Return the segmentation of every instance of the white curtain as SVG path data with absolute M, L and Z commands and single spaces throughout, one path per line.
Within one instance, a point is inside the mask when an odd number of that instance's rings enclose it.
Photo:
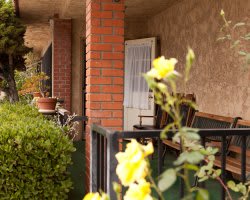
M 125 89 L 124 102 L 124 106 L 130 108 L 145 109 L 149 109 L 149 89 L 147 84 L 142 74 L 145 73 L 150 70 L 151 66 L 151 44 L 147 43 L 149 44 L 131 45 L 130 45 L 126 47 L 125 61 Z

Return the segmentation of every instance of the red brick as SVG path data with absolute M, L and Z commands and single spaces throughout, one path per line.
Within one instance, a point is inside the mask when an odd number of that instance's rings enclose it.
M 123 109 L 123 104 L 121 103 L 116 103 L 113 102 L 109 103 L 102 103 L 101 106 L 102 109 L 111 110 L 119 110 Z
M 100 101 L 111 101 L 112 97 L 111 99 L 111 94 L 87 94 L 86 96 L 86 100 L 89 101 L 97 102 Z
M 115 101 L 123 101 L 123 94 L 113 94 L 112 96 L 112 100 Z
M 88 118 L 88 124 L 90 124 L 90 125 L 94 123 L 95 124 L 101 124 L 101 119 L 95 118 Z M 88 131 L 89 130 L 86 130 L 86 134 Z
M 90 52 L 92 53 L 87 53 L 86 58 L 86 60 L 93 59 L 100 59 L 101 58 L 101 54 L 98 52 Z
M 97 68 L 110 68 L 114 65 L 112 65 L 112 61 L 106 60 L 91 60 L 87 61 L 87 69 L 88 67 Z
M 124 12 L 114 12 L 114 19 L 124 19 L 125 17 L 125 16 Z
M 106 43 L 123 43 L 124 41 L 124 37 L 122 36 L 111 36 L 107 35 L 109 36 L 103 36 L 102 41 Z
M 86 92 L 91 93 L 96 93 L 100 92 L 100 86 L 92 85 L 87 85 L 86 88 Z
M 103 78 L 104 77 L 98 77 L 92 76 L 94 77 L 87 77 L 86 82 L 88 84 L 110 84 L 112 83 L 112 79 L 107 77 Z
M 108 86 L 102 86 L 102 92 L 107 93 L 123 93 L 123 86 L 110 85 L 112 86 L 106 85 Z
M 116 52 L 124 52 L 124 45 L 122 44 L 116 44 L 114 45 L 113 46 L 113 51 Z
M 87 110 L 86 113 L 87 116 L 97 118 L 110 118 L 112 115 L 112 111 L 108 111 L 96 110 Z
M 88 68 L 86 71 L 86 76 L 99 76 L 100 74 L 100 69 L 98 69 Z M 90 61 L 86 62 L 89 63 L 89 62 Z
M 101 121 L 101 125 L 105 127 L 118 127 L 123 125 L 123 121 L 120 119 L 102 119 Z
M 111 115 L 115 118 L 122 118 L 123 116 L 123 111 L 113 111 L 113 115 Z
M 113 66 L 114 68 L 118 68 L 123 69 L 124 67 L 124 61 L 113 61 Z
M 123 37 L 124 33 L 124 28 L 114 28 L 114 34 L 117 35 L 122 35 Z
M 91 34 L 102 34 L 102 35 L 106 34 L 106 35 L 114 33 L 113 32 L 113 31 L 111 27 L 104 27 L 92 26 L 90 29 Z
M 102 9 L 106 11 L 123 11 L 125 9 L 124 4 L 113 3 L 111 4 L 102 4 Z
M 89 102 L 90 101 L 86 102 L 86 109 L 91 109 L 96 110 L 97 109 L 101 109 L 101 103 L 97 103 Z
M 116 76 L 114 77 L 119 76 L 123 76 L 124 74 L 123 70 L 115 69 L 103 69 L 102 72 L 102 76 L 113 76 L 111 77 Z
M 88 29 L 92 26 L 100 26 L 101 24 L 101 20 L 99 19 L 91 19 L 87 21 L 86 24 L 86 29 Z
M 89 46 L 89 50 L 88 48 L 87 51 L 88 53 L 88 50 L 93 51 L 112 51 L 113 47 L 112 49 L 112 44 L 91 44 L 87 46 Z
M 91 16 L 89 17 L 94 18 L 102 18 L 100 19 L 108 18 L 112 18 L 112 14 L 113 15 L 111 11 L 92 11 L 91 14 Z
M 114 77 L 113 80 L 113 84 L 116 85 L 123 85 L 124 83 L 124 79 L 119 77 Z
M 54 56 L 53 63 L 54 68 L 53 81 L 53 96 L 58 97 L 64 99 L 65 102 L 63 107 L 70 111 L 71 107 L 71 27 L 72 21 L 70 20 L 54 19 L 53 28 L 53 47 L 54 45 L 53 52 Z
M 103 19 L 102 22 L 102 26 L 105 26 L 110 27 L 108 26 L 115 27 L 124 27 L 124 20 L 122 20 L 116 19 L 118 20 L 110 19 Z
M 108 52 L 103 52 L 103 56 L 102 54 L 103 59 L 116 60 L 123 60 L 124 58 L 124 54 L 122 53 L 118 53 L 114 52 L 116 53 Z
M 101 41 L 101 37 L 98 35 L 88 35 L 86 39 L 86 44 L 93 43 L 97 43 Z

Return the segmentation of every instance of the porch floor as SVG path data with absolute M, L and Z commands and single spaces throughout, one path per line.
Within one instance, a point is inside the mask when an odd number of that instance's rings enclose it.
M 68 200 L 82 200 L 85 194 L 85 141 L 77 141 L 79 142 L 74 142 L 74 145 L 76 149 L 77 150 L 73 153 L 72 158 L 73 165 L 71 167 L 70 165 L 69 171 L 71 174 L 71 178 L 73 182 L 73 189 L 70 191 Z

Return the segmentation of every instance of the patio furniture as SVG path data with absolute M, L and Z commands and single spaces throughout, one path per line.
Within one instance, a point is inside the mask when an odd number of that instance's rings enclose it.
M 241 171 L 242 168 L 241 157 L 246 157 L 245 163 L 246 163 L 246 169 L 247 178 L 249 178 L 250 170 L 250 161 L 249 163 L 250 157 L 250 137 L 246 137 L 234 136 L 229 139 L 231 140 L 227 150 L 226 165 L 226 170 L 232 173 L 233 177 L 236 179 L 240 179 Z M 236 124 L 236 128 L 250 128 L 250 121 L 246 120 L 239 119 Z M 219 167 L 221 167 L 221 160 L 219 156 L 217 156 L 215 161 L 215 165 Z M 245 147 L 246 145 L 246 152 L 242 152 L 243 140 L 244 142 Z M 246 155 L 241 155 L 244 154 Z
M 191 126 L 193 128 L 206 129 L 225 128 L 234 128 L 236 125 L 236 121 L 234 118 L 230 117 L 221 116 L 207 113 L 201 112 L 196 112 L 192 121 Z M 167 146 L 176 149 L 176 150 L 180 150 L 180 144 L 172 142 L 172 140 L 168 139 L 162 141 Z M 214 146 L 218 146 L 220 142 L 220 137 L 211 137 L 207 138 L 208 143 L 209 142 L 212 142 L 213 147 Z M 164 153 L 163 157 L 163 159 L 165 155 Z
M 166 123 L 167 115 L 167 113 L 163 111 L 162 110 L 160 106 L 157 106 L 157 112 L 155 116 L 138 115 L 139 119 L 139 124 L 133 126 L 134 130 L 149 130 L 162 129 Z M 143 118 L 154 118 L 154 125 L 147 125 L 143 124 Z

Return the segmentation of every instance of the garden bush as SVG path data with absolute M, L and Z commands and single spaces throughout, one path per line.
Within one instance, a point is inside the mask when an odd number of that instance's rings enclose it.
M 67 170 L 68 165 L 71 163 L 71 154 L 74 150 L 73 143 L 63 132 L 61 128 L 57 126 L 52 122 L 46 119 L 33 107 L 28 105 L 3 103 L 5 104 L 0 104 L 0 200 L 9 199 L 40 199 L 67 199 L 67 194 L 72 187 L 72 183 L 69 177 Z

